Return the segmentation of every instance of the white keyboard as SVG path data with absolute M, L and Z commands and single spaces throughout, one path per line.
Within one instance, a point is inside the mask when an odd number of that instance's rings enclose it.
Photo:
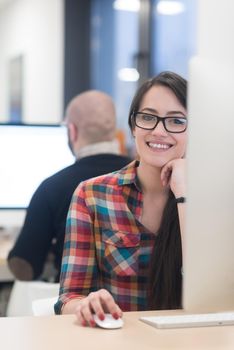
M 148 324 L 157 328 L 175 328 L 194 327 L 211 326 L 226 325 L 230 325 L 234 324 L 234 312 L 221 312 L 223 313 L 218 313 L 196 314 L 181 315 L 163 316 L 157 316 L 141 317 L 140 320 Z

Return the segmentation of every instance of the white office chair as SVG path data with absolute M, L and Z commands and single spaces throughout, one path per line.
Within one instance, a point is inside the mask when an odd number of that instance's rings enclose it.
M 8 304 L 6 314 L 8 316 L 32 316 L 39 313 L 39 307 L 41 304 L 41 309 L 46 310 L 45 303 L 40 302 L 37 307 L 37 303 L 34 303 L 34 311 L 32 307 L 33 306 L 33 302 L 39 299 L 49 299 L 54 301 L 58 298 L 59 290 L 59 283 L 51 283 L 39 281 L 34 281 L 30 282 L 20 281 L 16 280 L 13 286 Z M 48 304 L 51 306 L 48 310 L 47 313 L 53 314 L 52 309 L 52 301 Z
M 54 315 L 54 305 L 56 302 L 58 298 L 58 296 L 54 297 L 37 299 L 32 301 L 32 311 L 34 316 L 39 316 Z

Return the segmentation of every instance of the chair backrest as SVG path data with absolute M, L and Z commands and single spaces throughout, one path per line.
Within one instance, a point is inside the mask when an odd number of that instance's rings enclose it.
M 32 304 L 34 300 L 46 298 L 57 298 L 59 293 L 59 283 L 51 283 L 39 281 L 32 281 L 28 282 L 16 280 L 13 286 L 8 304 L 6 314 L 8 316 L 33 316 L 34 314 L 32 308 Z
M 46 298 L 37 299 L 32 301 L 32 308 L 33 314 L 34 316 L 53 315 L 54 313 L 54 305 L 58 298 L 57 295 L 56 297 Z

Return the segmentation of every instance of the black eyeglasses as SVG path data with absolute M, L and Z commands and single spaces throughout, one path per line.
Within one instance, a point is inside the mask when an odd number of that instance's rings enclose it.
M 154 115 L 142 112 L 136 112 L 134 113 L 133 113 L 132 117 L 136 126 L 143 129 L 147 130 L 151 130 L 155 129 L 160 121 L 162 122 L 164 127 L 167 132 L 174 133 L 181 133 L 185 131 L 187 127 L 187 118 L 183 117 L 176 116 L 166 117 L 161 117 Z

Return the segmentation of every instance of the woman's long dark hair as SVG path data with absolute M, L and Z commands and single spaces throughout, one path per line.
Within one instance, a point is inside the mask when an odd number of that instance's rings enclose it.
M 182 280 L 181 272 L 182 264 L 182 255 L 180 230 L 177 207 L 173 193 L 169 192 L 169 197 L 164 210 L 161 225 L 156 238 L 151 257 L 149 279 L 149 309 L 174 309 L 181 308 Z
M 170 190 L 168 199 L 164 210 L 160 227 L 154 245 L 150 264 L 149 281 L 149 292 L 148 305 L 149 309 L 172 309 L 181 308 L 182 282 L 181 270 L 182 266 L 182 255 L 180 229 L 178 215 L 177 206 L 174 195 Z M 139 110 L 142 99 L 147 91 L 153 86 L 164 86 L 169 88 L 175 95 L 180 103 L 186 108 L 187 106 L 186 100 L 187 94 L 187 81 L 175 73 L 166 71 L 151 79 L 146 81 L 138 90 L 132 102 L 130 109 L 128 122 L 132 131 L 135 127 L 132 117 L 133 113 Z

